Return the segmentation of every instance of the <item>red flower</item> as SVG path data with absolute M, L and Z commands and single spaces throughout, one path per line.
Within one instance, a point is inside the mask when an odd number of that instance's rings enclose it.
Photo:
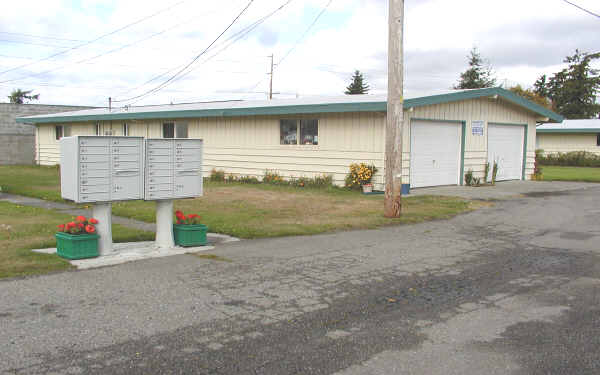
M 191 219 L 195 217 L 194 214 L 189 214 L 187 217 L 187 219 Z
M 185 220 L 185 216 L 182 212 L 178 210 L 178 211 L 175 212 L 175 216 L 179 219 L 181 220 Z
M 84 226 L 84 224 L 82 223 L 77 223 L 77 227 L 79 228 L 83 228 Z
M 80 222 L 85 222 L 86 220 L 86 218 L 84 216 L 80 215 L 76 217 L 76 220 Z
M 181 225 L 182 223 L 183 225 L 183 221 L 179 219 L 177 220 L 177 224 Z
M 73 222 L 70 222 L 66 224 L 66 228 L 69 229 L 70 229 L 76 226 L 77 225 Z
M 95 233 L 96 230 L 94 226 L 88 224 L 88 225 L 85 226 L 85 231 L 88 233 Z
M 61 224 L 57 226 L 59 227 L 58 228 L 60 232 L 64 232 L 65 228 L 65 224 Z
M 90 218 L 89 221 L 90 224 L 98 224 L 98 220 L 94 218 Z

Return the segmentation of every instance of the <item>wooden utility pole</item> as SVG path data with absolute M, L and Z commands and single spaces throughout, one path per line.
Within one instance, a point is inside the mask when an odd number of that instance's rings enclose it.
M 388 80 L 387 113 L 385 155 L 385 185 L 384 216 L 390 218 L 400 217 L 401 209 L 402 167 L 403 113 L 403 35 L 404 13 L 404 0 L 389 0 L 388 66 Z
M 270 79 L 269 100 L 272 100 L 273 94 L 273 77 L 274 63 L 273 58 L 274 60 L 274 56 L 273 54 L 269 56 L 271 59 Z

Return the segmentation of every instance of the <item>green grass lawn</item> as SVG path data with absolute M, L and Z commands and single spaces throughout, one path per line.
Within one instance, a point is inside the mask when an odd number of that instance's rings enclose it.
M 63 214 L 55 211 L 39 208 L 18 205 L 6 202 L 0 202 L 0 278 L 22 276 L 46 273 L 71 268 L 69 262 L 55 255 L 33 253 L 30 249 L 48 248 L 57 246 L 54 236 L 58 224 L 65 223 L 72 220 L 72 216 Z M 154 233 L 127 228 L 119 225 L 112 225 L 114 242 L 124 242 L 150 240 L 154 240 Z
M 61 202 L 63 201 L 60 194 L 60 185 L 59 170 L 57 166 L 45 166 L 23 165 L 16 166 L 10 165 L 0 166 L 0 186 L 3 192 L 16 194 L 53 201 Z
M 442 219 L 477 208 L 484 204 L 454 197 L 411 196 L 403 198 L 403 213 L 401 219 L 387 219 L 383 217 L 383 195 L 366 195 L 340 188 L 319 189 L 261 184 L 253 185 L 248 184 L 207 182 L 204 189 L 205 195 L 200 198 L 175 201 L 175 208 L 188 213 L 196 213 L 202 216 L 203 223 L 207 224 L 211 232 L 227 234 L 242 238 L 258 238 L 279 236 L 316 234 L 330 231 L 373 228 L 389 225 L 420 222 L 428 220 Z M 59 187 L 59 176 L 57 167 L 23 166 L 0 166 L 0 185 L 7 192 L 61 202 Z M 153 223 L 155 219 L 155 202 L 129 201 L 113 204 L 113 214 Z
M 542 166 L 543 181 L 570 181 L 593 182 L 600 182 L 600 168 L 584 167 L 574 167 L 552 166 Z
M 366 196 L 359 193 L 340 189 L 320 190 L 264 185 L 216 184 L 206 184 L 205 197 L 175 201 L 175 208 L 187 213 L 198 213 L 211 232 L 223 233 L 242 238 L 257 238 L 296 235 L 307 235 L 342 230 L 375 228 L 388 225 L 414 223 L 430 220 L 447 218 L 480 207 L 485 204 L 454 197 L 420 196 L 403 198 L 403 210 L 402 217 L 398 219 L 387 219 L 383 217 L 383 195 L 374 195 Z M 113 204 L 113 214 L 129 217 L 148 222 L 155 222 L 155 202 L 131 201 Z

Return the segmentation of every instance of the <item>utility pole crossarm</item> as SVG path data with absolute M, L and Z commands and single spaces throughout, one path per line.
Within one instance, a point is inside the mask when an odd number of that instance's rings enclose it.
M 403 119 L 403 35 L 404 13 L 404 0 L 389 0 L 388 66 L 388 82 L 386 136 L 385 153 L 385 188 L 384 211 L 385 217 L 392 218 L 400 217 L 401 211 L 402 163 Z

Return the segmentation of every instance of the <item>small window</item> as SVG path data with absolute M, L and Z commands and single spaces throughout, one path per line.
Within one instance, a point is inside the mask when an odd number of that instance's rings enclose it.
M 188 124 L 186 123 L 177 123 L 175 127 L 176 138 L 188 138 Z
M 308 119 L 306 120 L 280 120 L 280 144 L 285 145 L 291 144 L 296 145 L 296 144 L 305 145 L 318 145 L 318 120 L 314 119 Z
M 122 126 L 122 134 L 123 136 L 127 136 L 129 135 L 128 128 L 128 124 L 126 123 L 125 122 Z
M 60 140 L 63 136 L 63 126 L 59 125 L 55 126 L 55 138 L 56 140 Z
M 600 133 L 598 133 L 597 136 L 597 146 L 600 146 Z
M 296 120 L 280 120 L 280 144 L 285 145 L 293 144 L 297 144 L 297 134 L 298 128 Z
M 97 123 L 95 125 L 95 135 L 97 136 L 101 135 L 100 129 L 100 125 L 101 124 Z
M 306 145 L 318 145 L 318 120 L 300 120 L 300 140 L 301 144 Z
M 174 123 L 163 123 L 163 138 L 174 138 L 175 133 L 174 130 Z

